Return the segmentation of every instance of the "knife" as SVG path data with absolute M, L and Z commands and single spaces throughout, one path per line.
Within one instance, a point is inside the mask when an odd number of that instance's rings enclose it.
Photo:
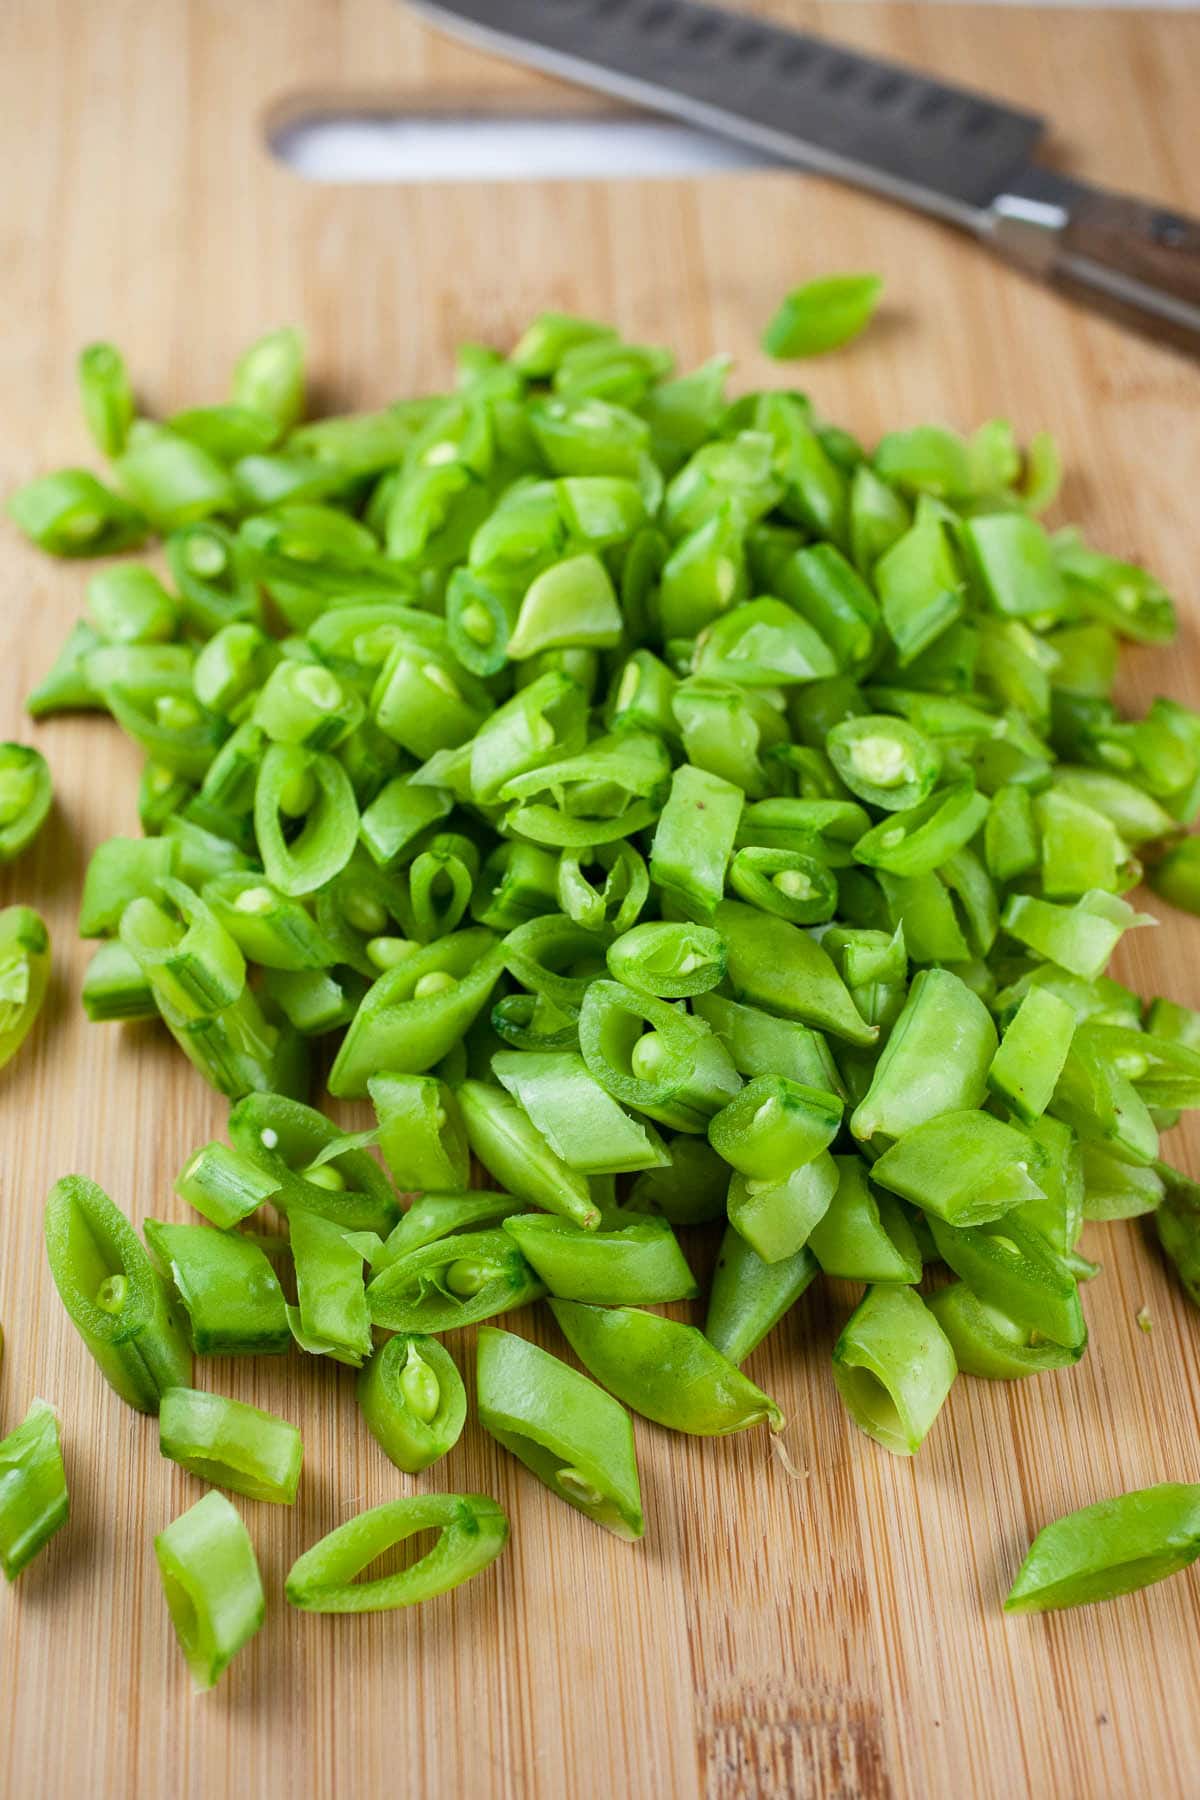
M 1070 179 L 1033 160 L 1046 128 L 1043 118 L 818 37 L 690 0 L 409 0 L 419 14 L 473 44 L 760 148 L 776 158 L 862 186 L 971 231 L 997 252 L 1037 276 L 1069 284 L 1091 298 L 1116 302 L 1200 337 L 1200 223 L 1169 208 Z

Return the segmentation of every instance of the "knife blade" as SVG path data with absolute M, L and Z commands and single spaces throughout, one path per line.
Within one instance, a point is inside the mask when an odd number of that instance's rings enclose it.
M 466 40 L 554 74 L 753 145 L 784 160 L 872 190 L 971 231 L 1027 270 L 1146 313 L 1200 337 L 1200 224 L 1168 208 L 1086 185 L 1038 165 L 1033 156 L 1046 132 L 1045 119 L 975 92 L 748 13 L 735 13 L 693 0 L 409 0 L 416 12 Z

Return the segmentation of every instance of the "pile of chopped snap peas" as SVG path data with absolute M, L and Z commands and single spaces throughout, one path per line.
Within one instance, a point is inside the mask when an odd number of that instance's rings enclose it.
M 1058 485 L 1051 440 L 1020 450 L 1002 420 L 965 437 L 929 424 L 888 434 L 870 452 L 788 389 L 726 397 L 727 358 L 677 376 L 670 353 L 583 318 L 544 313 L 508 355 L 464 346 L 455 392 L 305 424 L 301 338 L 274 332 L 238 361 L 229 402 L 145 420 L 118 352 L 93 345 L 79 362 L 85 416 L 113 479 L 72 468 L 30 483 L 8 503 L 20 528 L 53 555 L 94 557 L 164 538 L 168 579 L 130 560 L 104 568 L 29 712 L 106 711 L 144 752 L 137 835 L 100 844 L 83 881 L 80 933 L 99 941 L 81 995 L 93 1021 L 158 1019 L 201 1074 L 232 1102 L 226 1142 L 197 1148 L 175 1186 L 203 1223 L 147 1219 L 143 1233 L 86 1177 L 60 1180 L 45 1211 L 48 1264 L 69 1317 L 115 1392 L 159 1421 L 162 1453 L 216 1486 L 261 1501 L 295 1500 L 303 1445 L 289 1422 L 191 1386 L 193 1355 L 310 1353 L 350 1365 L 364 1422 L 400 1471 L 426 1471 L 458 1441 L 468 1412 L 463 1380 L 440 1336 L 546 1298 L 581 1369 L 490 1323 L 477 1334 L 477 1411 L 483 1426 L 561 1499 L 626 1539 L 644 1531 L 631 1412 L 701 1437 L 785 1421 L 740 1366 L 820 1273 L 865 1286 L 835 1346 L 832 1373 L 851 1419 L 891 1452 L 917 1451 L 960 1374 L 1009 1380 L 1076 1363 L 1085 1350 L 1083 1222 L 1156 1212 L 1163 1246 L 1200 1302 L 1200 1189 L 1159 1157 L 1159 1134 L 1200 1101 L 1200 1012 L 1139 997 L 1104 972 L 1124 932 L 1154 922 L 1123 897 L 1144 875 L 1172 902 L 1200 912 L 1200 715 L 1166 698 L 1127 718 L 1111 699 L 1120 642 L 1166 643 L 1176 630 L 1173 602 L 1148 573 L 1037 521 Z M 502 1551 L 508 1521 L 488 1496 L 420 1493 L 355 1517 L 299 1558 L 286 1597 L 314 1612 L 390 1609 L 447 1591 Z M 1040 1535 L 1008 1599 L 1013 1611 L 1098 1599 L 1170 1573 L 1200 1555 L 1200 1488 L 1169 1486 L 1102 1503 Z M 253 1547 L 236 1509 L 213 1491 L 155 1539 L 166 1598 L 197 1683 L 210 1686 L 263 1620 L 264 1596 Z M 13 1578 L 67 1517 L 56 1415 L 38 1402 L 0 1449 L 0 1566 Z M 0 1057 L 29 1029 L 45 985 L 49 945 L 35 913 L 0 914 Z M 50 807 L 49 775 L 37 751 L 0 749 L 0 857 L 27 844 Z M 677 1227 L 723 1229 L 703 1330 L 649 1308 L 699 1295 Z M 832 322 L 802 290 L 774 330 L 824 348 L 877 298 L 857 279 Z M 333 1096 L 371 1099 L 376 1127 L 348 1134 L 307 1102 L 323 1077 Z M 379 1554 L 433 1526 L 436 1547 L 401 1573 L 358 1581 Z M 473 1157 L 498 1187 L 469 1187 Z

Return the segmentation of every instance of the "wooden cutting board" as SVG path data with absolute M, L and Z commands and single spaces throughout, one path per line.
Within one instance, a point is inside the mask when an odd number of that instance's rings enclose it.
M 221 1131 L 225 1106 L 148 1028 L 87 1027 L 77 1001 L 87 950 L 73 935 L 81 871 L 100 838 L 135 828 L 136 753 L 100 718 L 27 723 L 20 703 L 81 608 L 85 570 L 51 564 L 0 530 L 0 734 L 36 741 L 51 759 L 60 803 L 36 849 L 3 876 L 1 898 L 43 906 L 54 930 L 57 978 L 41 1025 L 2 1081 L 0 1157 L 0 1422 L 11 1430 L 37 1393 L 61 1409 L 72 1498 L 71 1526 L 0 1604 L 0 1793 L 14 1796 L 538 1796 L 1183 1796 L 1200 1786 L 1200 1582 L 1194 1574 L 1109 1606 L 1047 1619 L 1005 1620 L 1000 1599 L 1032 1534 L 1053 1516 L 1124 1488 L 1199 1476 L 1200 1326 L 1138 1225 L 1089 1229 L 1087 1247 L 1106 1267 L 1085 1298 L 1093 1343 L 1081 1367 L 1019 1386 L 960 1381 L 919 1460 L 893 1460 L 848 1425 L 829 1378 L 829 1350 L 853 1294 L 814 1290 L 749 1365 L 790 1416 L 791 1480 L 759 1434 L 700 1443 L 636 1423 L 649 1527 L 642 1545 L 619 1544 L 561 1505 L 472 1425 L 447 1460 L 416 1485 L 392 1470 L 358 1421 L 347 1371 L 303 1358 L 201 1368 L 204 1384 L 278 1410 L 303 1426 L 307 1472 L 295 1511 L 245 1504 L 270 1596 L 269 1623 L 216 1694 L 193 1701 L 160 1596 L 150 1538 L 202 1488 L 158 1455 L 155 1428 L 109 1393 L 64 1319 L 41 1255 L 40 1209 L 50 1181 L 68 1170 L 90 1172 L 135 1216 L 185 1216 L 170 1184 L 190 1150 Z M 822 271 L 876 267 L 888 278 L 886 313 L 859 346 L 800 371 L 824 413 L 864 434 L 935 418 L 964 428 L 995 413 L 1060 434 L 1072 471 L 1057 517 L 1079 520 L 1103 547 L 1145 557 L 1180 597 L 1185 627 L 1178 648 L 1129 654 L 1127 695 L 1142 703 L 1162 686 L 1200 702 L 1196 599 L 1200 384 L 1197 366 L 1074 309 L 938 227 L 812 178 L 773 172 L 682 181 L 409 189 L 312 187 L 271 162 L 263 122 L 305 95 L 440 104 L 578 104 L 561 91 L 439 40 L 385 0 L 8 0 L 0 33 L 0 487 L 86 455 L 71 366 L 83 341 L 109 335 L 126 349 L 150 410 L 218 398 L 235 352 L 265 327 L 294 320 L 308 332 L 320 403 L 341 408 L 447 384 L 456 340 L 508 342 L 539 307 L 578 307 L 695 360 L 729 349 L 745 383 L 781 379 L 755 350 L 757 330 L 784 289 Z M 1195 207 L 1200 17 L 776 2 L 777 13 L 1046 110 L 1079 173 Z M 512 1547 L 489 1575 L 423 1610 L 371 1619 L 311 1619 L 284 1607 L 281 1579 L 296 1554 L 354 1510 L 417 1487 L 491 1491 L 511 1511 Z M 1200 1005 L 1200 924 L 1172 914 L 1122 953 L 1120 974 Z M 559 1351 L 550 1321 L 528 1315 L 519 1325 Z M 1195 1168 L 1200 1138 L 1180 1136 L 1173 1153 Z

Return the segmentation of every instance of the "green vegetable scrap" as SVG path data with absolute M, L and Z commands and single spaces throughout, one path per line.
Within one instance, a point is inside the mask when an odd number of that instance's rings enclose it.
M 897 1456 L 918 1451 L 963 1375 L 993 1382 L 1070 1369 L 1086 1352 L 1084 1222 L 1149 1215 L 1189 1298 L 1200 1304 L 1200 1187 L 1161 1158 L 1159 1134 L 1200 1103 L 1200 1014 L 1161 997 L 1148 1005 L 1106 971 L 1125 934 L 1155 922 L 1127 899 L 1144 872 L 1164 899 L 1200 912 L 1200 713 L 1161 697 L 1139 716 L 1113 700 L 1119 645 L 1169 642 L 1176 610 L 1153 576 L 1038 520 L 1058 485 L 1058 454 L 1044 435 L 1022 450 L 1003 419 L 968 435 L 920 422 L 863 445 L 792 389 L 726 396 L 727 358 L 679 375 L 669 352 L 582 317 L 543 313 L 508 355 L 467 345 L 451 392 L 306 422 L 304 343 L 287 329 L 250 346 L 217 403 L 147 420 L 119 351 L 92 344 L 77 367 L 86 425 L 111 477 L 71 467 L 29 482 L 8 503 L 25 537 L 57 557 L 109 555 L 163 537 L 166 577 L 128 559 L 102 570 L 28 712 L 105 712 L 141 750 L 140 831 L 95 846 L 83 884 L 80 933 L 97 942 L 81 991 L 91 1020 L 156 1020 L 230 1107 L 228 1139 L 197 1146 L 175 1184 L 199 1220 L 146 1219 L 145 1240 L 93 1182 L 67 1176 L 46 1205 L 47 1258 L 69 1319 L 116 1394 L 158 1419 L 164 1456 L 251 1501 L 293 1501 L 304 1449 L 288 1421 L 193 1386 L 192 1356 L 305 1353 L 352 1366 L 363 1422 L 394 1466 L 412 1476 L 455 1454 L 468 1410 L 460 1363 L 437 1335 L 477 1324 L 478 1415 L 495 1443 L 588 1520 L 635 1540 L 645 1523 L 630 1414 L 696 1437 L 784 1427 L 781 1407 L 742 1367 L 818 1278 L 861 1284 L 840 1322 L 831 1372 L 851 1422 Z M 375 1611 L 441 1596 L 496 1560 L 509 1528 L 494 1499 L 450 1492 L 397 1499 L 344 1522 L 291 1568 L 287 1599 L 306 1611 Z M 1007 1602 L 1022 1611 L 1122 1593 L 1187 1564 L 1200 1546 L 1198 1490 L 1172 1485 L 1095 1507 L 1040 1534 Z M 211 1685 L 263 1620 L 263 1589 L 245 1525 L 213 1492 L 155 1539 L 168 1605 L 198 1685 Z M 55 1415 L 38 1403 L 0 1450 L 0 1556 L 12 1577 L 67 1516 Z M 878 277 L 847 274 L 791 293 L 763 338 L 772 356 L 815 355 L 862 331 L 880 298 Z M 18 905 L 0 914 L 0 1063 L 32 1028 L 48 984 L 49 940 L 37 913 Z M 0 745 L 0 861 L 29 845 L 52 801 L 40 752 Z M 308 1102 L 317 1067 L 337 1100 L 372 1102 L 377 1124 L 349 1131 Z M 720 1237 L 703 1331 L 675 1310 L 699 1297 L 691 1234 Z M 579 1367 L 521 1335 L 517 1312 L 544 1299 Z M 435 1545 L 410 1567 L 370 1578 L 375 1558 L 425 1530 Z

